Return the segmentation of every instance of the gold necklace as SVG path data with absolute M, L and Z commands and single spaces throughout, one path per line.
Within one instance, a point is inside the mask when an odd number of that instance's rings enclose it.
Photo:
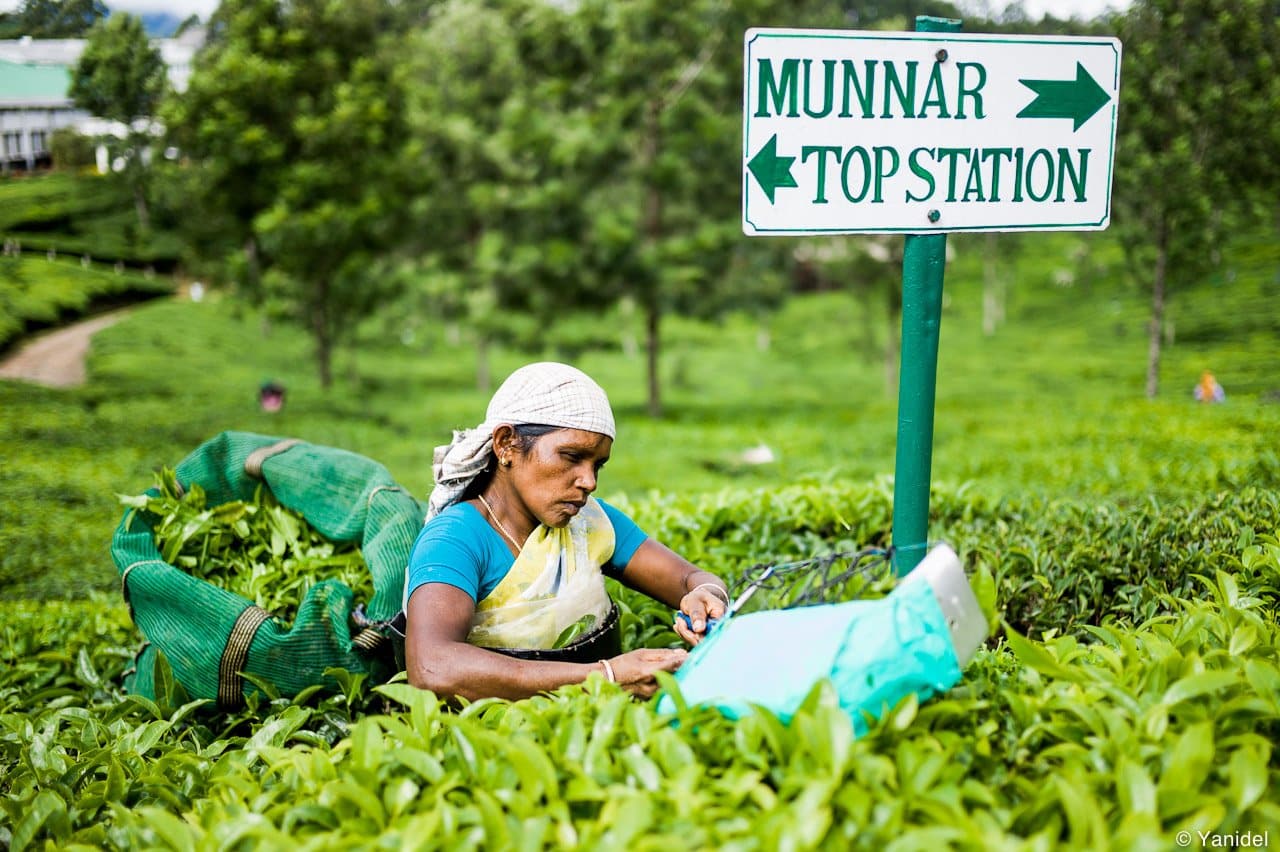
M 478 495 L 478 498 L 488 512 L 490 516 L 504 536 L 508 539 L 515 548 L 517 554 L 522 551 L 522 546 L 518 543 L 512 534 L 510 533 L 491 507 L 482 494 Z

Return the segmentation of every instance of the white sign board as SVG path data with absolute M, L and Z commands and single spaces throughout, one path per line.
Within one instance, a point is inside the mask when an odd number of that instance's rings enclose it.
M 1118 104 L 1121 45 L 1113 38 L 754 29 L 745 35 L 743 226 L 748 235 L 1051 230 L 1099 230 L 1108 226 Z

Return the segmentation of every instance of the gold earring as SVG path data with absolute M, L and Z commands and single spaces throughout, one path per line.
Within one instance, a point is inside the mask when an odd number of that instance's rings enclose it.
M 512 463 L 510 459 L 506 457 L 503 457 L 500 462 L 503 467 L 510 467 Z

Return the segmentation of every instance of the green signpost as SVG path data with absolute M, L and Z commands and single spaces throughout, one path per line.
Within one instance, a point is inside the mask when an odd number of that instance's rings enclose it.
M 1101 230 L 1109 223 L 1121 47 L 1117 39 L 959 34 L 959 20 L 918 17 L 915 33 L 756 29 L 745 34 L 743 226 L 747 235 L 904 233 L 901 357 L 893 521 L 896 572 L 906 574 L 924 557 L 927 544 L 935 396 L 947 232 L 958 231 Z
M 904 242 L 898 418 L 896 449 L 892 536 L 895 550 L 894 569 L 900 576 L 909 573 L 926 554 L 937 368 L 947 236 L 943 234 L 907 234 Z M 916 19 L 916 31 L 951 32 L 960 30 L 962 21 L 921 16 Z

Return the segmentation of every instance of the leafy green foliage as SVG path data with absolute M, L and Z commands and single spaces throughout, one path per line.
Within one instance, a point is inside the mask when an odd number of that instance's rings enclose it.
M 50 152 L 55 169 L 62 171 L 84 169 L 95 165 L 95 153 L 93 139 L 72 128 L 66 127 L 55 130 L 50 138 Z
M 557 638 L 552 647 L 557 649 L 566 647 L 581 637 L 591 632 L 595 627 L 597 619 L 595 615 L 589 613 L 565 628 Z
M 26 250 L 50 251 L 100 262 L 120 262 L 134 268 L 149 265 L 162 272 L 172 269 L 181 254 L 182 246 L 172 228 L 175 214 L 170 198 L 161 198 L 153 207 L 152 227 L 144 230 L 139 225 L 130 188 L 111 177 L 92 175 L 52 174 L 0 181 L 0 232 Z
M 223 3 L 211 21 L 214 35 L 195 63 L 188 92 L 169 103 L 164 117 L 172 139 L 195 164 L 183 182 L 203 219 L 195 224 L 194 241 L 216 258 L 243 252 L 242 279 L 250 296 L 274 296 L 288 308 L 288 316 L 312 334 L 321 384 L 330 385 L 333 353 L 359 319 L 386 298 L 375 264 L 396 244 L 404 222 L 403 181 L 396 154 L 406 139 L 399 84 L 389 47 L 403 31 L 408 8 L 381 0 L 334 4 L 312 0 L 284 5 L 251 1 Z
M 1272 437 L 1280 428 L 1280 406 L 1266 402 L 1280 372 L 1280 356 L 1266 322 L 1276 294 L 1272 258 L 1259 234 L 1231 247 L 1218 278 L 1180 300 L 1172 313 L 1189 342 L 1169 350 L 1167 370 L 1180 377 L 1181 391 L 1151 403 L 1141 398 L 1141 377 L 1133 368 L 1144 351 L 1144 297 L 1117 282 L 1121 253 L 1103 234 L 1087 238 L 1047 236 L 1016 260 L 1019 288 L 1010 301 L 1006 324 L 989 338 L 981 330 L 981 242 L 958 240 L 947 278 L 933 467 L 940 499 L 984 497 L 986 507 L 1006 496 L 1019 507 L 1004 519 L 1014 533 L 1029 530 L 1020 545 L 1052 553 L 1065 534 L 1059 526 L 1034 522 L 1044 501 L 1074 504 L 1050 513 L 1069 526 L 1094 503 L 1117 522 L 1148 499 L 1187 516 L 1220 505 L 1216 494 L 1280 487 L 1280 461 Z M 173 464 L 210 436 L 227 429 L 293 436 L 375 457 L 414 494 L 425 495 L 431 484 L 428 448 L 481 418 L 488 395 L 474 389 L 472 353 L 429 326 L 410 344 L 400 343 L 401 326 L 374 321 L 362 326 L 360 360 L 345 362 L 332 398 L 324 398 L 314 375 L 306 336 L 216 294 L 201 303 L 165 300 L 142 307 L 94 337 L 88 386 L 61 392 L 0 381 L 0 558 L 0 595 L 58 597 L 114 588 L 118 576 L 103 551 L 118 517 L 113 494 L 141 492 L 159 467 Z M 848 293 L 796 297 L 771 323 L 772 345 L 761 350 L 757 318 L 737 315 L 717 324 L 671 319 L 672 343 L 662 367 L 670 378 L 668 418 L 645 418 L 644 364 L 615 342 L 629 330 L 640 333 L 639 318 L 618 312 L 581 327 L 613 338 L 615 349 L 586 353 L 577 363 L 609 390 L 621 432 L 599 492 L 606 500 L 629 498 L 631 507 L 714 491 L 862 483 L 842 511 L 851 530 L 835 525 L 808 550 L 739 546 L 741 563 L 885 543 L 889 483 L 875 481 L 892 471 L 895 399 L 884 395 L 881 372 L 860 362 L 861 309 Z M 1207 407 L 1190 401 L 1190 389 L 1204 368 L 1211 366 L 1228 392 L 1227 404 Z M 274 416 L 257 408 L 256 390 L 268 376 L 288 387 L 288 404 Z M 493 368 L 501 375 L 531 359 L 527 352 L 496 348 Z M 778 456 L 774 464 L 742 465 L 739 453 L 763 442 Z M 1060 269 L 1075 273 L 1072 287 L 1052 283 Z M 934 527 L 932 535 L 958 544 L 954 532 Z
M 77 106 L 94 115 L 130 125 L 136 120 L 154 116 L 167 84 L 164 61 L 159 52 L 150 42 L 138 17 L 125 13 L 112 15 L 95 25 L 90 32 L 83 51 L 73 73 L 69 94 Z
M 1006 645 L 980 652 L 958 688 L 924 705 L 904 699 L 858 740 L 831 692 L 820 685 L 788 726 L 762 711 L 733 722 L 710 710 L 685 707 L 671 682 L 676 709 L 665 715 L 596 679 L 522 702 L 481 701 L 453 712 L 431 695 L 398 682 L 376 687 L 334 671 L 343 688 L 336 696 L 258 697 L 247 711 L 222 717 L 172 691 L 156 703 L 120 695 L 115 685 L 126 662 L 124 608 L 99 602 L 13 607 L 0 636 L 0 828 L 14 850 L 46 842 L 125 848 L 162 844 L 185 849 L 218 840 L 286 847 L 369 843 L 427 849 L 526 846 L 728 847 L 867 848 L 945 842 L 952 848 L 1164 847 L 1178 831 L 1261 832 L 1280 820 L 1272 753 L 1280 727 L 1280 653 L 1275 586 L 1219 572 L 1201 578 L 1199 600 L 1170 598 L 1171 612 L 1128 629 L 1112 624 L 1042 644 L 1009 631 Z M 1245 549 L 1257 577 L 1280 577 L 1280 548 Z
M 1154 500 L 1124 506 L 1095 501 L 990 500 L 971 492 L 934 488 L 930 537 L 947 541 L 966 559 L 972 573 L 987 571 L 1004 619 L 1023 632 L 1085 636 L 1090 627 L 1117 620 L 1136 625 L 1168 611 L 1167 597 L 1193 597 L 1199 588 L 1196 576 L 1222 569 L 1251 574 L 1236 553 L 1255 554 L 1275 545 L 1274 532 L 1280 525 L 1280 501 L 1272 489 L 1253 489 L 1164 503 Z M 617 500 L 648 532 L 705 569 L 739 584 L 745 568 L 755 563 L 785 563 L 827 553 L 850 552 L 865 544 L 889 545 L 893 497 L 887 482 L 872 486 L 799 487 L 639 501 Z M 809 577 L 799 574 L 793 583 L 783 583 L 777 593 L 758 594 L 758 606 L 785 605 Z M 850 586 L 843 597 L 866 597 L 876 592 L 873 584 Z M 881 566 L 862 576 L 871 581 L 885 578 L 889 569 Z
M 1117 137 L 1115 218 L 1134 274 L 1151 285 L 1152 302 L 1146 395 L 1154 397 L 1158 389 L 1166 291 L 1194 284 L 1216 260 L 1215 248 L 1242 217 L 1267 210 L 1280 179 L 1272 154 L 1280 138 L 1273 116 L 1280 105 L 1280 83 L 1275 71 L 1280 61 L 1280 35 L 1273 6 L 1266 0 L 1141 0 L 1118 22 L 1125 47 L 1121 113 Z
M 416 347 L 371 345 L 341 398 L 324 399 L 309 368 L 305 336 L 276 327 L 264 347 L 260 317 L 226 301 L 148 305 L 96 338 L 89 386 L 65 393 L 0 383 L 0 547 L 7 613 L 0 640 L 0 826 L 12 847 L 196 845 L 491 847 L 522 838 L 531 846 L 886 848 L 949 844 L 957 848 L 1168 848 L 1178 830 L 1260 831 L 1280 819 L 1273 740 L 1280 734 L 1279 544 L 1273 435 L 1280 412 L 1263 402 L 1275 361 L 1251 337 L 1202 336 L 1177 357 L 1192 380 L 1201 358 L 1225 365 L 1228 405 L 1135 401 L 1127 365 L 1143 306 L 1096 271 L 1072 288 L 1052 287 L 1049 276 L 1080 243 L 1051 240 L 1019 261 L 1023 285 L 999 334 L 982 335 L 974 259 L 962 241 L 949 275 L 931 537 L 952 542 L 974 576 L 989 571 L 1007 639 L 980 651 L 957 688 L 923 705 L 907 700 L 856 741 L 832 697 L 819 690 L 788 727 L 761 713 L 736 723 L 699 708 L 664 715 L 599 682 L 522 702 L 479 702 L 457 712 L 400 682 L 381 687 L 337 671 L 338 694 L 281 699 L 264 683 L 243 712 L 221 716 L 164 686 L 154 705 L 118 693 L 138 640 L 119 601 L 13 600 L 119 589 L 102 549 L 114 526 L 112 493 L 130 489 L 222 428 L 295 435 L 378 457 L 415 492 L 426 492 L 424 437 L 474 422 L 483 407 L 466 355 L 435 339 L 428 358 Z M 662 541 L 733 581 L 752 564 L 888 542 L 892 407 L 852 353 L 855 304 L 845 295 L 798 299 L 777 318 L 773 349 L 757 351 L 753 318 L 712 326 L 684 321 L 670 365 L 689 360 L 668 421 L 644 418 L 643 367 L 620 353 L 595 353 L 583 366 L 611 390 L 622 431 L 601 490 Z M 1241 258 L 1235 283 L 1187 300 L 1180 329 L 1214 328 L 1227 301 L 1255 323 L 1272 267 Z M 670 609 L 615 586 L 625 647 L 674 645 Z M 785 464 L 732 471 L 702 465 L 765 438 Z M 275 416 L 257 410 L 254 394 L 264 373 L 286 382 L 290 403 Z M 1090 270 L 1110 262 L 1106 243 L 1091 242 Z M 504 368 L 528 356 L 502 351 Z
M 372 578 L 357 545 L 334 543 L 317 533 L 299 513 L 280 505 L 267 487 L 259 485 L 252 499 L 208 506 L 204 489 L 194 482 L 186 489 L 179 488 L 173 469 L 165 468 L 157 474 L 155 487 L 141 496 L 120 496 L 121 503 L 147 514 L 152 524 L 157 548 L 166 562 L 196 577 L 249 599 L 286 624 L 292 623 L 297 607 L 313 584 L 326 579 L 339 579 L 363 601 L 373 597 Z
M 118 197 L 108 181 L 91 178 L 78 178 L 64 173 L 19 179 L 0 180 L 0 231 L 9 232 L 22 229 L 43 230 L 65 227 L 74 219 L 80 219 L 118 206 Z
M 82 37 L 99 21 L 107 17 L 109 8 L 100 0 L 23 0 L 14 13 L 0 14 L 0 38 L 8 39 L 29 36 L 33 38 L 71 38 Z
M 484 701 L 452 710 L 427 693 L 330 670 L 339 692 L 283 699 L 265 682 L 243 711 L 224 715 L 186 698 L 162 656 L 155 665 L 156 702 L 119 693 L 137 644 L 124 606 L 92 595 L 119 583 L 103 555 L 116 493 L 223 428 L 290 434 L 379 457 L 414 491 L 426 490 L 428 437 L 476 421 L 485 401 L 467 379 L 466 355 L 430 326 L 413 345 L 392 344 L 408 321 L 380 318 L 361 327 L 365 372 L 334 378 L 343 395 L 324 398 L 306 367 L 304 338 L 230 302 L 152 305 L 96 339 L 90 386 L 64 393 L 0 383 L 0 584 L 7 599 L 33 592 L 45 601 L 8 600 L 0 635 L 0 844 L 7 847 L 526 848 L 1168 848 L 1178 831 L 1256 832 L 1280 824 L 1274 744 L 1280 734 L 1280 561 L 1276 391 L 1274 246 L 1248 236 L 1173 307 L 1179 341 L 1165 367 L 1185 386 L 1209 363 L 1228 388 L 1228 405 L 1196 408 L 1181 395 L 1139 404 L 1130 364 L 1142 354 L 1142 306 L 1115 281 L 1116 245 L 1102 237 L 1045 238 L 1010 262 L 1020 283 L 999 334 L 979 335 L 974 284 L 984 247 L 960 239 L 949 267 L 931 534 L 964 554 L 985 607 L 1006 621 L 1005 638 L 980 651 L 959 687 L 931 702 L 902 701 L 857 741 L 832 696 L 821 685 L 788 727 L 762 712 L 733 723 L 708 710 L 635 704 L 599 680 L 522 702 Z M 655 9 L 580 3 L 600 28 L 554 30 L 568 15 L 543 3 L 496 4 L 521 61 L 581 82 L 584 66 L 603 69 L 601 112 L 566 117 L 552 91 L 530 94 L 517 74 L 498 127 L 434 126 L 460 156 L 486 141 L 485 178 L 466 204 L 497 215 L 475 262 L 493 275 L 555 272 L 592 282 L 608 269 L 666 308 L 702 314 L 704 288 L 723 267 L 726 285 L 756 285 L 772 259 L 726 257 L 727 231 L 690 225 L 724 205 L 718 126 L 741 78 L 720 65 L 714 14 L 742 13 L 748 4 Z M 878 377 L 858 364 L 854 330 L 869 309 L 833 294 L 796 300 L 770 321 L 771 346 L 761 346 L 759 316 L 735 315 L 713 326 L 664 312 L 670 348 L 649 366 L 667 381 L 667 420 L 644 419 L 646 366 L 607 346 L 582 363 L 611 391 L 623 430 L 602 491 L 678 552 L 738 583 L 751 565 L 888 542 L 893 410 Z M 290 42 L 279 3 L 225 2 L 206 69 L 188 104 L 270 106 L 253 122 L 231 112 L 215 130 L 194 181 L 251 231 L 199 216 L 221 248 L 301 254 L 312 237 L 335 245 L 358 232 L 335 203 L 382 223 L 385 174 L 359 172 L 358 192 L 323 167 L 348 140 L 369 143 L 395 123 L 371 111 L 385 56 L 342 77 L 341 94 L 289 111 L 312 92 L 295 70 L 353 45 Z M 169 503 L 172 558 L 197 562 L 247 529 L 262 556 L 289 522 L 261 502 L 213 510 Z M 616 587 L 625 647 L 673 645 L 669 609 Z M 1233 55 L 1263 56 L 1260 32 L 1224 3 L 1204 36 L 1148 38 L 1159 66 L 1160 50 L 1213 48 L 1215 35 L 1243 31 Z M 577 246 L 506 226 L 506 214 L 584 211 L 597 240 Z M 257 411 L 252 394 L 265 374 L 287 382 L 290 405 L 276 416 Z M 593 339 L 647 332 L 643 316 L 616 309 L 589 330 Z M 576 208 L 571 166 L 606 163 L 623 154 Z M 1258 132 L 1238 142 L 1266 146 L 1271 105 L 1247 103 Z M 736 456 L 766 440 L 783 462 L 747 467 Z M 1217 130 L 1168 110 L 1170 138 Z M 45 283 L 26 257 L 1 268 L 33 289 Z M 55 199 L 24 224 L 62 230 Z M 1205 49 L 1203 71 L 1253 78 Z M 549 142 L 560 171 L 538 172 L 537 147 Z M 656 119 L 643 107 L 689 82 Z M 515 367 L 528 353 L 495 350 L 496 368 Z M 310 134 L 304 147 L 279 144 L 293 130 Z M 1195 170 L 1146 187 L 1177 189 Z M 642 203 L 663 204 L 659 230 Z M 1205 93 L 1236 106 L 1239 90 Z M 341 18 L 341 8 L 290 5 Z
M 23 257 L 0 257 L 0 348 L 31 328 L 50 326 L 82 314 L 96 305 L 128 302 L 141 298 L 149 298 L 172 292 L 173 284 L 169 279 L 145 276 L 132 272 L 118 272 L 98 265 L 86 266 L 71 260 L 48 260 L 44 257 L 27 255 Z
M 168 87 L 165 63 L 158 48 L 152 45 L 145 32 L 141 19 L 129 14 L 115 14 L 96 24 L 90 32 L 83 51 L 73 71 L 69 94 L 77 106 L 92 114 L 121 123 L 126 128 L 124 149 L 120 151 L 126 162 L 123 179 L 132 193 L 139 227 L 145 232 L 150 229 L 150 215 L 146 195 L 151 171 L 148 150 L 155 140 L 147 125 L 156 113 Z

